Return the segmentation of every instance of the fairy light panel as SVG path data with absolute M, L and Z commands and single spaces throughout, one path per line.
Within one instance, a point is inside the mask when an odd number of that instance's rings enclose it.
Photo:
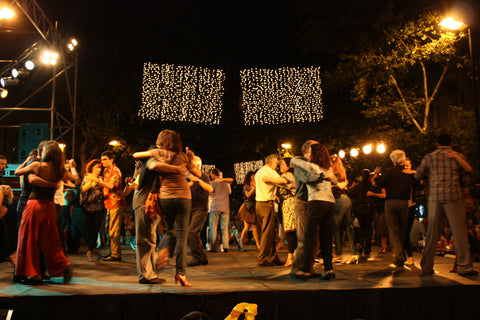
M 215 165 L 202 164 L 201 171 L 206 174 L 208 174 L 210 171 L 211 170 L 215 168 Z
M 255 171 L 259 169 L 264 166 L 263 160 L 257 160 L 259 161 L 255 161 L 236 163 L 235 162 L 234 167 L 236 182 L 238 184 L 243 184 L 246 174 L 250 171 Z
M 223 71 L 219 69 L 212 69 L 190 66 L 178 66 L 171 64 L 157 64 L 148 62 L 143 64 L 143 76 L 142 103 L 138 113 L 141 118 L 150 120 L 159 119 L 163 121 L 168 121 L 189 122 L 207 124 L 219 124 L 222 111 L 222 102 L 224 91 L 224 85 L 225 75 Z
M 241 81 L 244 118 L 245 125 L 264 124 L 319 122 L 323 117 L 322 92 L 321 86 L 320 67 L 298 68 L 292 68 L 284 67 L 277 69 L 262 69 L 254 68 L 241 70 Z

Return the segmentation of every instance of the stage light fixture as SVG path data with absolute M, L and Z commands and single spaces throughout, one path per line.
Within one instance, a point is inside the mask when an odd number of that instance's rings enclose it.
M 35 67 L 35 63 L 33 61 L 29 60 L 28 59 L 25 63 L 25 68 L 30 71 L 34 69 Z
M 21 80 L 10 77 L 2 77 L 4 78 L 0 78 L 0 85 L 3 87 L 11 86 L 15 86 L 19 84 L 20 81 Z
M 0 88 L 0 97 L 2 98 L 6 98 L 8 94 L 8 90 L 3 88 Z
M 67 48 L 71 51 L 73 51 L 76 47 L 78 44 L 77 40 L 75 39 L 71 39 L 69 43 L 67 44 Z
M 359 153 L 358 149 L 356 148 L 352 148 L 350 152 L 350 155 L 353 157 L 357 157 Z
M 346 155 L 344 150 L 340 150 L 338 153 L 338 154 L 341 159 L 345 158 L 345 154 Z
M 57 52 L 51 51 L 49 51 L 47 50 L 42 53 L 41 60 L 44 64 L 55 65 L 57 62 L 58 57 L 59 57 Z
M 29 76 L 30 72 L 24 69 L 17 68 L 13 68 L 11 71 L 11 76 L 12 74 L 13 78 L 24 78 Z
M 0 20 L 9 19 L 13 18 L 15 14 L 14 15 L 14 11 L 8 8 L 2 8 L 0 11 Z

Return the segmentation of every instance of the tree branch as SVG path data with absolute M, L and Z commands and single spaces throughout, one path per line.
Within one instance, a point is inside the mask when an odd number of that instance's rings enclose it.
M 408 106 L 408 104 L 394 76 L 392 75 L 390 75 L 391 80 L 392 79 L 396 89 L 399 94 L 402 101 L 405 109 L 411 120 L 422 134 L 425 133 L 425 132 L 421 126 L 419 124 L 413 115 Z
M 426 68 L 423 62 L 423 61 L 420 60 L 419 62 L 421 66 L 423 79 L 424 88 L 425 102 L 425 108 L 423 124 L 423 130 L 426 131 L 428 127 L 428 123 L 430 104 L 430 99 L 428 95 L 428 86 Z

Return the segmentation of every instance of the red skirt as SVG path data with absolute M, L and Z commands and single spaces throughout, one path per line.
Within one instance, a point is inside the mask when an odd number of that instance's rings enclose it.
M 51 276 L 61 276 L 66 266 L 70 264 L 64 253 L 60 238 L 57 230 L 56 221 L 56 207 L 53 201 L 49 200 L 43 200 L 29 199 L 23 213 L 18 235 L 17 256 L 17 262 L 15 270 L 15 276 L 21 276 L 32 277 L 41 274 L 40 257 L 40 251 L 45 255 L 48 270 Z

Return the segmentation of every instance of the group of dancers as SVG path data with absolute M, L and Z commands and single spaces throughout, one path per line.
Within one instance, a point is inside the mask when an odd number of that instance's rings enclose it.
M 155 143 L 149 150 L 138 152 L 133 155 L 137 161 L 135 177 L 129 180 L 125 190 L 121 190 L 121 172 L 113 166 L 112 154 L 103 154 L 100 160 L 92 160 L 86 167 L 86 173 L 80 187 L 81 203 L 85 211 L 85 220 L 89 236 L 87 258 L 93 262 L 97 235 L 106 209 L 110 240 L 110 255 L 104 257 L 105 262 L 121 260 L 121 253 L 117 242 L 119 237 L 118 222 L 124 194 L 133 191 L 132 209 L 135 217 L 137 280 L 142 284 L 160 284 L 167 280 L 158 277 L 158 270 L 166 263 L 169 256 L 174 254 L 176 263 L 174 281 L 184 286 L 191 286 L 186 277 L 187 255 L 187 242 L 191 247 L 193 259 L 187 265 L 194 266 L 209 263 L 200 236 L 200 231 L 208 216 L 208 195 L 221 193 L 222 174 L 211 180 L 201 170 L 201 159 L 188 149 L 184 152 L 179 134 L 169 129 L 160 132 Z M 345 230 L 349 238 L 353 258 L 359 255 L 350 231 L 351 193 L 345 171 L 338 158 L 331 157 L 326 147 L 317 141 L 307 140 L 302 147 L 302 156 L 279 160 L 274 154 L 266 158 L 264 167 L 248 176 L 244 186 L 245 202 L 240 211 L 244 225 L 241 240 L 241 245 L 252 226 L 258 250 L 257 266 L 285 265 L 291 267 L 290 277 L 304 279 L 316 276 L 326 281 L 335 278 L 333 267 L 332 239 L 336 240 L 337 256 L 341 255 L 341 240 Z M 468 241 L 460 182 L 460 173 L 473 170 L 460 154 L 452 150 L 450 137 L 441 134 L 438 141 L 438 149 L 425 157 L 416 172 L 405 166 L 407 159 L 403 150 L 394 150 L 390 156 L 394 166 L 381 174 L 375 172 L 372 180 L 374 185 L 385 189 L 385 216 L 389 236 L 393 249 L 395 267 L 402 267 L 406 261 L 404 241 L 408 228 L 408 214 L 414 183 L 428 177 L 429 193 L 429 209 L 427 234 L 424 255 L 421 262 L 422 274 L 432 276 L 434 250 L 446 216 L 455 237 L 457 271 L 461 276 L 476 275 L 468 247 Z M 53 199 L 61 181 L 80 181 L 73 159 L 65 162 L 63 152 L 55 141 L 48 141 L 41 148 L 39 158 L 29 157 L 14 173 L 26 177 L 32 189 L 22 214 L 19 228 L 14 281 L 25 284 L 41 284 L 45 266 L 51 276 L 62 276 L 65 283 L 71 280 L 74 269 L 65 254 L 57 222 L 57 210 Z M 275 234 L 275 204 L 278 189 L 283 189 L 282 205 L 285 233 L 289 247 L 287 261 L 281 261 L 277 253 L 278 245 Z M 313 267 L 319 248 L 323 258 L 324 272 L 318 275 Z M 158 197 L 159 211 L 152 211 L 150 207 L 152 194 Z M 157 246 L 157 230 L 160 223 L 164 231 L 160 242 Z M 108 174 L 101 175 L 102 169 L 109 169 Z M 280 173 L 276 171 L 280 160 Z

